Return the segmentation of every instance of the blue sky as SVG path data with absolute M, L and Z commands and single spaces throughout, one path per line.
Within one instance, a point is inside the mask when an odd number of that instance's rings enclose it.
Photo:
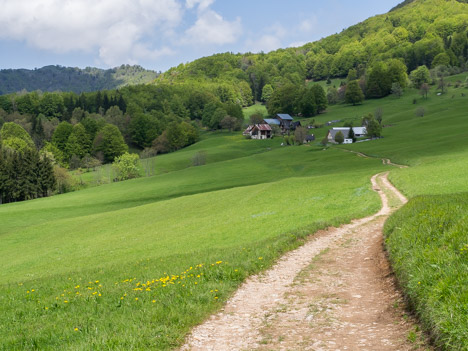
M 0 68 L 37 68 L 47 65 L 58 65 L 84 68 L 88 66 L 107 68 L 125 64 L 139 64 L 148 69 L 165 71 L 170 67 L 219 52 L 266 52 L 280 48 L 301 45 L 340 31 L 373 15 L 385 13 L 403 0 L 321 0 L 269 0 L 75 0 L 0 0 Z

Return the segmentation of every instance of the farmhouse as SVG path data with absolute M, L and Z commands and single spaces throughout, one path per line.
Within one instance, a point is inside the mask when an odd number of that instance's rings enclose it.
M 272 136 L 272 130 L 269 124 L 256 124 L 254 125 L 250 125 L 243 133 L 244 136 L 250 136 L 250 138 L 255 139 L 270 139 Z
M 328 142 L 332 143 L 336 143 L 335 138 L 337 133 L 340 132 L 343 134 L 344 138 L 344 144 L 350 144 L 353 142 L 351 138 L 349 138 L 349 132 L 350 128 L 348 127 L 338 127 L 330 129 L 327 136 Z M 362 137 L 366 135 L 367 132 L 366 127 L 353 127 L 353 131 L 355 135 L 356 138 Z
M 293 118 L 288 114 L 277 114 L 274 118 L 280 122 L 280 126 L 283 131 L 283 132 L 288 131 L 290 130 L 291 124 L 293 120 Z

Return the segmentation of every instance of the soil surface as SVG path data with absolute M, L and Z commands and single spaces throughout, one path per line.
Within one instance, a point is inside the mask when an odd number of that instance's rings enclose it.
M 226 304 L 222 310 L 194 329 L 181 349 L 185 351 L 206 350 L 315 350 L 358 350 L 362 351 L 397 350 L 429 350 L 413 318 L 406 313 L 402 296 L 398 290 L 384 250 L 382 230 L 384 222 L 393 210 L 408 200 L 390 183 L 385 172 L 372 178 L 373 189 L 380 194 L 383 206 L 377 214 L 351 222 L 338 228 L 331 228 L 314 234 L 306 244 L 282 257 L 271 269 L 260 275 L 250 277 Z

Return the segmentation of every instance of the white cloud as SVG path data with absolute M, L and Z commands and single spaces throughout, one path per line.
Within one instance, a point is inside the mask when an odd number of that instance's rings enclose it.
M 109 65 L 117 65 L 121 63 L 132 63 L 144 58 L 152 58 L 173 53 L 168 48 L 156 49 L 144 43 L 145 37 L 149 35 L 162 37 L 180 24 L 183 15 L 181 7 L 177 0 L 34 0 L 0 0 L 0 38 L 23 41 L 33 47 L 60 53 L 66 53 L 79 51 L 92 52 L 98 49 L 100 60 Z
M 240 18 L 238 18 L 234 21 L 227 21 L 220 15 L 214 11 L 207 9 L 198 13 L 198 17 L 196 23 L 186 31 L 187 39 L 186 37 L 187 42 L 194 44 L 213 44 L 220 45 L 233 43 L 237 41 L 242 32 L 242 27 Z
M 249 39 L 246 43 L 246 47 L 248 51 L 257 52 L 267 52 L 279 49 L 283 46 L 282 41 L 288 34 L 287 30 L 283 26 L 279 24 L 274 24 L 264 30 L 265 34 L 258 36 L 254 39 Z
M 208 9 L 214 2 L 216 0 L 186 0 L 186 7 L 189 9 L 191 9 L 198 5 L 198 9 L 201 11 Z
M 305 33 L 309 33 L 316 29 L 318 22 L 316 17 L 311 17 L 310 19 L 304 20 L 299 24 L 299 29 L 300 31 Z
M 248 51 L 257 52 L 269 52 L 280 48 L 282 45 L 281 39 L 278 36 L 266 34 L 267 35 L 263 35 L 257 39 L 253 40 L 248 40 L 246 44 Z

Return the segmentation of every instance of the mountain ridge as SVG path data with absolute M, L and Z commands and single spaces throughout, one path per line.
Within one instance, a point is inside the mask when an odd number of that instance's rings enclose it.
M 33 69 L 4 69 L 0 70 L 0 95 L 18 92 L 23 90 L 30 91 L 40 90 L 45 92 L 62 91 L 68 91 L 77 93 L 116 89 L 126 85 L 141 84 L 149 83 L 159 76 L 157 72 L 145 69 L 140 66 L 121 65 L 121 66 L 109 69 L 102 69 L 91 67 L 83 69 L 75 67 L 65 67 L 57 65 L 49 65 L 41 68 Z

